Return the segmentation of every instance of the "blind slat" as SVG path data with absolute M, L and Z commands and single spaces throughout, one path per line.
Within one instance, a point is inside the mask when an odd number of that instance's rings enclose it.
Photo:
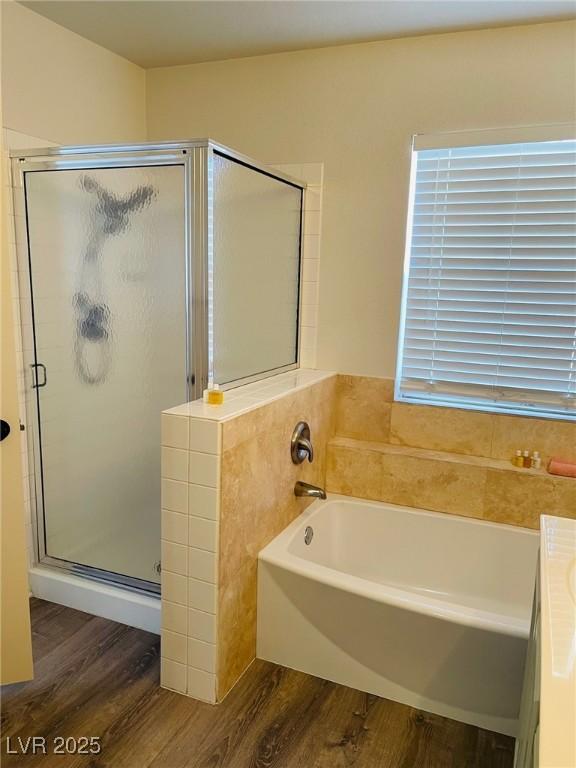
M 436 190 L 427 191 L 420 189 L 415 197 L 415 205 L 426 204 L 433 204 L 439 207 L 465 204 L 470 206 L 489 203 L 494 204 L 537 204 L 572 203 L 576 198 L 576 190 L 556 189 L 552 188 L 539 193 L 535 190 L 522 190 L 518 189 L 509 191 L 496 189 L 492 191 L 480 190 L 467 191 L 451 190 L 450 194 L 444 194 Z

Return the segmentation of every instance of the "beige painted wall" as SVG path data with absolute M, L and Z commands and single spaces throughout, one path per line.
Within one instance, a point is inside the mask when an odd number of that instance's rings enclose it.
M 5 198 L 11 192 L 2 179 L 0 202 L 2 209 L 2 226 L 0 264 L 0 302 L 1 310 L 0 325 L 2 356 L 0 368 L 0 413 L 2 418 L 10 424 L 11 432 L 2 442 L 0 449 L 0 684 L 19 682 L 33 677 L 30 618 L 29 609 L 23 490 L 22 481 L 14 341 L 12 321 L 12 302 L 10 286 L 10 271 L 7 230 L 7 202 Z M 2 162 L 5 163 L 5 153 L 1 147 Z
M 416 133 L 574 121 L 576 104 L 576 24 L 566 22 L 540 25 L 439 35 L 153 70 L 146 72 L 149 137 L 153 139 L 208 135 L 265 161 L 325 162 L 318 368 L 385 377 L 394 375 L 408 185 L 411 134 Z
M 142 140 L 146 139 L 145 74 L 143 69 L 74 33 L 13 2 L 0 2 L 2 13 L 2 76 L 3 126 L 32 136 L 40 136 L 59 144 L 105 143 Z
M 11 286 L 11 269 L 9 245 L 10 206 L 9 199 L 11 192 L 6 175 L 8 158 L 1 131 L 0 136 L 0 161 L 2 165 L 0 178 L 0 417 L 10 425 L 10 434 L 0 443 L 0 685 L 27 680 L 33 677 L 33 668 L 27 573 L 23 488 L 22 484 L 15 341 L 13 329 L 13 302 Z M 0 125 L 2 121 L 2 107 L 0 98 Z

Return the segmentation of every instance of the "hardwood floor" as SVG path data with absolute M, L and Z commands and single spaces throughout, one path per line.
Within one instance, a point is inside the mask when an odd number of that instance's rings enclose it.
M 511 768 L 513 761 L 513 740 L 257 660 L 222 704 L 214 708 L 159 688 L 159 637 L 50 603 L 32 599 L 32 619 L 36 678 L 32 682 L 2 688 L 2 768 L 80 768 L 388 768 Z M 53 754 L 54 739 L 58 736 L 100 736 L 101 754 Z M 29 736 L 45 736 L 47 754 L 22 754 L 18 736 L 24 746 Z M 21 753 L 7 754 L 8 736 L 10 749 Z

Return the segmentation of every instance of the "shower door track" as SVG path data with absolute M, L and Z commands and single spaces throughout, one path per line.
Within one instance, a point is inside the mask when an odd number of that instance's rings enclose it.
M 32 382 L 26 380 L 26 386 L 36 390 L 35 395 L 26 401 L 26 419 L 33 425 L 34 439 L 28 438 L 29 458 L 31 448 L 33 464 L 30 468 L 30 495 L 34 508 L 32 512 L 32 526 L 38 564 L 95 582 L 118 587 L 141 594 L 160 597 L 161 584 L 51 556 L 47 553 L 42 458 L 42 439 L 40 419 L 40 387 L 35 374 L 41 364 L 38 359 L 32 278 L 32 258 L 30 246 L 26 202 L 25 174 L 50 170 L 70 170 L 119 168 L 153 166 L 184 166 L 185 247 L 186 301 L 186 379 L 183 383 L 183 396 L 190 401 L 199 396 L 207 380 L 208 355 L 207 346 L 207 291 L 206 286 L 207 244 L 206 155 L 199 146 L 182 145 L 173 149 L 145 147 L 145 151 L 116 151 L 106 148 L 108 154 L 89 153 L 81 158 L 54 149 L 53 153 L 28 151 L 15 153 L 12 163 L 12 180 L 15 195 L 26 214 L 26 227 L 23 239 L 16 243 L 19 272 L 26 274 L 30 296 L 30 317 L 20 319 L 22 323 L 31 322 L 34 348 L 22 351 L 25 371 L 32 371 Z

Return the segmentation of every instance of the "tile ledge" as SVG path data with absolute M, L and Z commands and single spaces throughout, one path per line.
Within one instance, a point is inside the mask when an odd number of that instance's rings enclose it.
M 224 403 L 220 406 L 213 406 L 207 405 L 200 399 L 179 405 L 161 412 L 166 414 L 213 421 L 224 422 L 232 419 L 294 393 L 336 376 L 336 372 L 305 368 L 300 368 L 264 379 L 225 392 Z
M 545 468 L 537 469 L 518 468 L 512 465 L 510 461 L 503 459 L 490 458 L 404 446 L 389 443 L 369 441 L 337 436 L 329 442 L 329 447 L 342 447 L 358 451 L 375 452 L 388 455 L 392 454 L 424 459 L 444 461 L 458 464 L 471 465 L 488 469 L 518 473 L 527 476 L 547 477 L 555 481 L 569 480 L 572 478 L 565 478 L 548 473 Z

